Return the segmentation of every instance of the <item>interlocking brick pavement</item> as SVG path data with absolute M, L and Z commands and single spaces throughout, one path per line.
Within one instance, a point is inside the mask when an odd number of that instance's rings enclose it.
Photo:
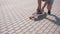
M 59 13 L 60 9 L 59 10 L 60 6 L 59 4 L 60 0 L 55 0 L 53 7 L 52 14 L 53 15 L 46 15 L 48 16 L 44 19 L 39 21 L 34 21 L 29 19 L 29 16 L 31 16 L 31 14 L 35 12 L 37 7 L 37 0 L 0 0 L 0 34 L 60 34 L 60 11 Z M 46 11 L 46 10 L 45 9 L 45 11 Z

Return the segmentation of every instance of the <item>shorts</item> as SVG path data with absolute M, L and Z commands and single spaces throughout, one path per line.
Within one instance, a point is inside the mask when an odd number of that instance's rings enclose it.
M 49 0 L 49 2 L 53 4 L 54 0 Z

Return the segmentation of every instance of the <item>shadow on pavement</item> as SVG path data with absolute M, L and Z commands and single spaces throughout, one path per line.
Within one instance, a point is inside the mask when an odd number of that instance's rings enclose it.
M 59 18 L 55 15 L 51 14 L 50 16 L 52 16 L 57 20 L 53 20 L 48 18 L 45 19 L 51 20 L 50 21 L 59 26 L 60 26 L 60 18 Z
M 48 19 L 50 21 L 59 26 L 60 26 L 60 18 L 59 18 L 55 15 L 51 14 L 50 16 L 52 16 L 56 19 L 54 20 L 53 20 L 45 17 L 47 17 L 47 14 L 45 14 L 45 15 L 41 17 L 42 16 L 38 16 L 38 19 L 35 19 L 35 21 L 40 21 L 44 19 Z

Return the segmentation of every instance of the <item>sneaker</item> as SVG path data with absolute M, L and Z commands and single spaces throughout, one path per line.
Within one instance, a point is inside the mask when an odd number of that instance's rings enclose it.
M 49 16 L 51 13 L 51 11 L 49 9 L 48 12 Z

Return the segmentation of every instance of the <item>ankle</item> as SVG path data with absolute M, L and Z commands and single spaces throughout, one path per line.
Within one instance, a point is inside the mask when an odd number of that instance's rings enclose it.
M 51 12 L 51 10 L 48 10 L 48 12 Z

